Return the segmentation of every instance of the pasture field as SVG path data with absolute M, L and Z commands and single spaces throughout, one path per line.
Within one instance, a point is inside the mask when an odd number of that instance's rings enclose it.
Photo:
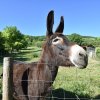
M 58 74 L 55 81 L 53 85 L 54 87 L 54 89 L 59 89 L 59 88 L 61 89 L 63 93 L 65 92 L 66 93 L 61 96 L 63 96 L 63 99 L 65 94 L 65 98 L 69 98 L 73 100 L 74 100 L 75 97 L 76 99 L 77 100 L 81 100 L 79 99 L 83 100 L 85 99 L 87 100 L 92 98 L 92 99 L 94 98 L 100 100 L 100 62 L 95 60 L 91 60 L 93 59 L 89 60 L 89 64 L 86 69 L 78 69 L 74 67 L 67 68 L 63 67 L 60 67 L 59 70 Z
M 78 69 L 74 67 L 61 67 L 60 65 L 56 79 L 53 85 L 53 91 L 51 93 L 52 100 L 100 100 L 100 59 L 98 58 L 94 58 L 96 59 L 89 59 L 89 63 L 86 69 Z M 21 50 L 20 53 L 15 53 L 11 56 L 16 60 L 24 61 L 26 62 L 37 61 L 39 58 L 41 50 L 41 48 L 33 47 L 29 47 L 25 50 Z M 2 89 L 2 78 L 0 78 L 0 100 L 1 100 L 2 91 L 1 87 Z M 0 57 L 0 75 L 2 72 L 2 57 Z M 48 98 L 49 100 L 49 97 Z

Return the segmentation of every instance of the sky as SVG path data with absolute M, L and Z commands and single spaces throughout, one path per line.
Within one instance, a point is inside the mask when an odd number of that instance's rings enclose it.
M 54 10 L 54 26 L 53 31 L 55 31 L 58 24 L 59 24 L 60 20 L 60 16 L 64 16 L 64 24 L 65 24 L 63 33 L 66 35 L 71 35 L 69 34 L 76 33 L 85 36 L 91 36 L 100 37 L 100 0 L 0 0 L 0 31 L 1 31 L 7 26 L 15 26 L 23 33 L 28 35 L 37 36 L 45 35 L 46 33 L 46 21 L 47 15 L 50 10 Z

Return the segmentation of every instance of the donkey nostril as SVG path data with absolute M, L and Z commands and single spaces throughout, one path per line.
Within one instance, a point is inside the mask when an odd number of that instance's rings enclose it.
M 79 53 L 79 54 L 82 58 L 84 55 L 85 54 Z

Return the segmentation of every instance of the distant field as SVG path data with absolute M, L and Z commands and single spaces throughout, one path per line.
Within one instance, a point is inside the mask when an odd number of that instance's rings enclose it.
M 61 100 L 89 100 L 91 98 L 95 98 L 95 100 L 97 99 L 100 100 L 100 62 L 99 58 L 95 58 L 97 59 L 89 59 L 89 63 L 86 69 L 78 69 L 74 67 L 67 68 L 63 67 L 60 67 L 58 73 L 58 74 L 55 81 L 53 85 L 53 89 L 55 90 L 52 91 L 52 95 L 51 95 L 53 99 L 51 100 L 58 100 L 58 97 Z M 28 62 L 35 61 L 39 59 L 41 48 L 33 47 L 29 47 L 25 50 L 21 50 L 20 53 L 14 53 L 13 56 L 14 59 Z M 0 73 L 2 73 L 2 59 L 0 59 Z M 2 80 L 0 78 L 0 89 L 2 86 L 1 84 L 2 82 Z M 2 93 L 1 89 L 0 90 L 0 94 Z M 64 99 L 65 98 L 67 99 Z

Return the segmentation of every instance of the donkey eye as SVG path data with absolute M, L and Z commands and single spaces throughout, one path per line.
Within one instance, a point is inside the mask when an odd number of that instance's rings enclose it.
M 60 39 L 56 39 L 54 40 L 52 41 L 55 42 L 56 42 Z

